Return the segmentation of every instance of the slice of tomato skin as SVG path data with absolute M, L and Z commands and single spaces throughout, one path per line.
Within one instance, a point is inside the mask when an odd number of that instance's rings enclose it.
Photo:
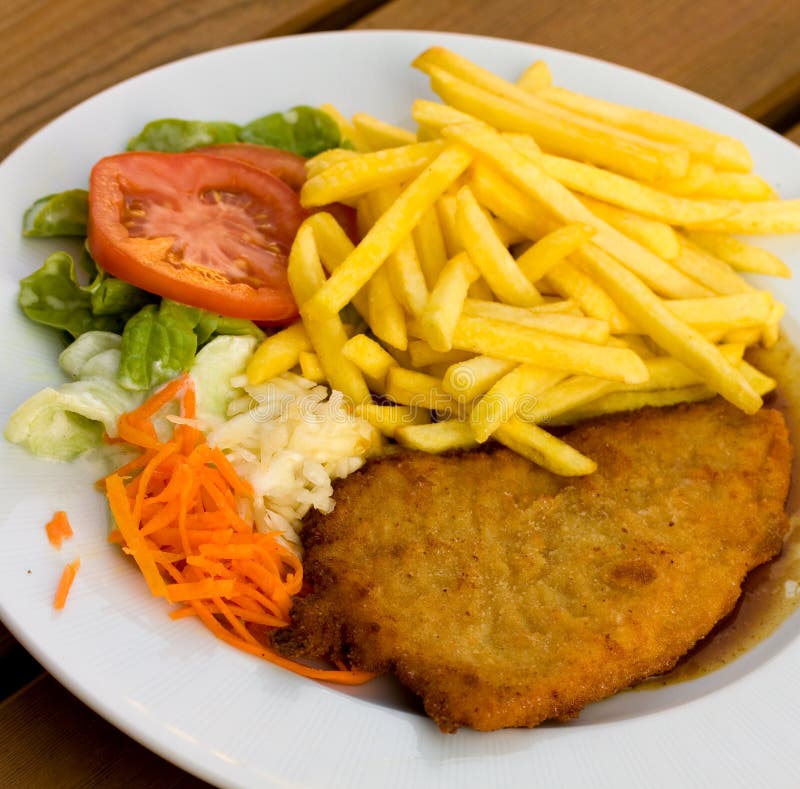
M 97 162 L 90 175 L 88 237 L 89 249 L 99 265 L 111 274 L 158 295 L 225 315 L 278 325 L 294 320 L 298 312 L 285 274 L 290 247 L 299 226 L 307 215 L 292 189 L 269 173 L 238 161 L 203 154 L 136 152 L 107 157 Z M 218 219 L 215 202 L 222 205 Z
M 295 191 L 299 191 L 306 179 L 305 159 L 297 154 L 268 146 L 251 143 L 221 143 L 192 149 L 192 153 L 203 153 L 208 155 L 219 156 L 243 162 L 268 172 L 281 180 Z

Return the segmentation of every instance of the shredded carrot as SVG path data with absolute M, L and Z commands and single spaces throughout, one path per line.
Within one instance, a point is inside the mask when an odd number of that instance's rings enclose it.
M 64 539 L 72 537 L 74 533 L 65 511 L 57 511 L 54 516 L 46 525 L 46 531 L 49 542 L 58 549 L 60 549 Z
M 222 452 L 206 443 L 200 430 L 186 421 L 195 419 L 196 397 L 190 377 L 183 375 L 170 383 L 136 409 L 119 417 L 118 435 L 142 453 L 102 480 L 117 528 L 108 536 L 136 561 L 152 593 L 182 606 L 169 615 L 174 619 L 197 618 L 220 639 L 242 650 L 307 677 L 346 684 L 360 684 L 375 675 L 342 667 L 332 670 L 312 668 L 279 655 L 269 646 L 270 633 L 289 624 L 292 597 L 303 589 L 302 562 L 276 535 L 257 532 L 254 525 L 241 517 L 239 503 L 253 494 L 251 485 L 241 478 Z M 176 403 L 182 419 L 176 419 L 171 440 L 160 441 L 153 420 L 162 410 Z
M 59 581 L 56 592 L 53 605 L 56 610 L 60 610 L 64 608 L 68 595 L 77 572 L 80 566 L 80 559 L 76 559 L 65 566 Z

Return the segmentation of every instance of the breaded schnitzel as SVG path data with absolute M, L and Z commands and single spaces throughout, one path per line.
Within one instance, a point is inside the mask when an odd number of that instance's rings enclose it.
M 783 510 L 790 479 L 791 452 L 782 415 L 767 409 L 748 417 L 720 399 L 711 402 L 600 419 L 575 428 L 565 440 L 598 463 L 596 474 L 567 479 L 554 476 L 505 449 L 436 456 L 415 453 L 379 459 L 336 485 L 336 508 L 330 515 L 311 515 L 304 529 L 305 569 L 313 593 L 295 601 L 293 626 L 276 634 L 276 645 L 287 654 L 345 659 L 360 669 L 393 673 L 423 700 L 425 710 L 445 732 L 466 726 L 481 730 L 534 726 L 550 718 L 568 719 L 587 704 L 668 669 L 734 607 L 746 572 L 777 554 L 789 524 Z

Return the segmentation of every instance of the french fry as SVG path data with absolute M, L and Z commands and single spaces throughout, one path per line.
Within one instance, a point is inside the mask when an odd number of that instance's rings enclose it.
M 777 343 L 780 331 L 779 324 L 785 312 L 785 305 L 778 302 L 773 302 L 771 312 L 766 324 L 762 329 L 761 342 L 765 348 L 771 348 Z
M 671 195 L 639 181 L 586 164 L 561 157 L 543 155 L 541 167 L 546 173 L 570 189 L 671 225 L 682 225 L 701 224 L 720 219 L 731 213 L 731 208 L 721 203 L 697 200 Z
M 535 94 L 544 88 L 552 85 L 552 75 L 548 66 L 545 61 L 539 60 L 532 63 L 522 74 L 518 79 L 516 84 L 521 89 L 529 93 Z
M 554 426 L 570 425 L 583 420 L 616 413 L 637 410 L 646 407 L 662 407 L 711 399 L 716 393 L 707 386 L 700 384 L 681 388 L 643 392 L 612 392 L 570 411 L 564 412 L 552 418 L 549 423 Z
M 330 274 L 353 252 L 354 245 L 345 232 L 332 215 L 326 212 L 316 212 L 304 221 L 313 229 L 319 256 L 325 270 Z M 351 302 L 357 311 L 365 321 L 369 322 L 369 308 L 368 293 L 366 289 L 362 289 L 353 297 Z
M 370 423 L 385 436 L 389 438 L 396 438 L 396 431 L 400 428 L 415 425 L 429 424 L 431 420 L 429 410 L 401 405 L 381 405 L 373 403 L 365 403 L 356 406 L 356 414 Z
M 458 146 L 448 148 L 405 188 L 393 205 L 378 219 L 364 238 L 348 257 L 333 273 L 308 304 L 311 314 L 328 315 L 337 312 L 344 307 L 379 268 L 418 222 L 421 217 L 469 165 L 473 157 L 467 150 Z
M 465 250 L 456 225 L 456 199 L 454 194 L 443 194 L 436 203 L 437 217 L 441 229 L 448 260 Z
M 367 375 L 376 380 L 383 381 L 389 369 L 397 364 L 396 360 L 379 344 L 361 332 L 348 339 L 342 349 L 342 355 L 353 363 Z
M 248 363 L 246 370 L 248 383 L 252 385 L 261 383 L 278 376 L 290 370 L 298 364 L 300 353 L 313 350 L 305 326 L 299 321 L 275 333 L 266 338 L 258 347 Z
M 416 135 L 412 132 L 385 122 L 365 113 L 357 113 L 352 116 L 352 125 L 372 151 L 412 144 L 417 142 Z
M 298 361 L 300 368 L 302 377 L 317 383 L 321 383 L 327 380 L 324 372 L 320 364 L 318 356 L 312 352 L 303 351 L 299 354 Z
M 428 301 L 419 319 L 423 337 L 434 350 L 442 352 L 450 351 L 452 347 L 452 337 L 470 286 L 479 276 L 479 272 L 472 264 L 468 255 L 464 251 L 455 256 L 446 264 L 430 294 Z
M 763 334 L 767 327 L 762 328 L 756 327 L 750 327 L 748 328 L 743 328 L 724 330 L 720 338 L 717 342 L 734 343 L 746 345 L 754 345 L 762 339 Z
M 563 224 L 535 198 L 525 194 L 505 180 L 497 171 L 478 160 L 470 170 L 469 184 L 480 204 L 531 240 L 537 240 L 556 230 Z
M 315 207 L 338 201 L 346 201 L 378 188 L 402 183 L 415 177 L 427 167 L 443 150 L 443 142 L 431 141 L 348 157 L 332 164 L 306 181 L 300 192 L 301 203 L 306 207 Z
M 730 329 L 749 328 L 765 325 L 769 320 L 772 313 L 773 299 L 770 293 L 756 290 L 746 293 L 692 300 L 683 300 L 665 301 L 666 305 L 675 316 L 698 329 L 704 328 L 709 329 L 724 327 Z
M 298 306 L 307 333 L 325 376 L 332 389 L 340 391 L 356 403 L 369 399 L 369 391 L 361 371 L 342 355 L 342 349 L 348 339 L 339 314 L 321 319 L 304 313 L 304 307 L 325 281 L 325 275 L 317 251 L 313 227 L 306 222 L 299 228 L 290 252 L 287 272 L 289 283 Z
M 543 203 L 564 222 L 586 222 L 597 230 L 591 244 L 584 245 L 580 250 L 583 255 L 590 254 L 591 246 L 596 245 L 616 257 L 658 292 L 665 296 L 675 298 L 689 298 L 707 294 L 694 281 L 677 271 L 664 261 L 622 234 L 593 214 L 565 187 L 547 174 L 494 131 L 484 126 L 463 124 L 445 127 L 443 131 L 446 137 L 460 142 L 488 159 L 510 181 L 522 192 Z
M 564 476 L 580 476 L 593 473 L 597 468 L 596 463 L 550 433 L 534 424 L 522 420 L 513 416 L 509 421 L 500 426 L 495 433 L 495 438 L 512 450 L 556 474 Z
M 469 449 L 477 445 L 468 422 L 460 421 L 453 419 L 425 425 L 405 425 L 397 428 L 394 435 L 399 444 L 408 448 L 435 454 L 458 449 Z
M 675 151 L 664 153 L 642 145 L 638 142 L 623 139 L 608 130 L 594 128 L 587 124 L 577 125 L 573 122 L 522 105 L 480 89 L 437 68 L 430 68 L 431 88 L 450 105 L 487 123 L 500 130 L 530 134 L 547 150 L 560 155 L 586 161 L 635 178 L 650 180 L 662 177 L 674 178 L 683 175 L 688 167 L 688 157 Z
M 584 195 L 581 200 L 591 211 L 620 232 L 626 235 L 652 252 L 665 260 L 673 260 L 680 252 L 680 243 L 674 229 L 666 223 L 651 219 L 629 210 L 598 201 Z
M 376 336 L 388 344 L 400 350 L 406 350 L 408 341 L 405 315 L 401 306 L 393 291 L 385 269 L 380 269 L 372 277 L 367 286 L 368 293 L 369 317 L 368 323 Z
M 419 317 L 428 301 L 428 289 L 412 237 L 408 236 L 402 239 L 386 260 L 386 269 L 392 289 L 401 303 L 412 316 Z M 387 211 L 400 195 L 400 187 L 386 187 L 375 191 L 369 197 L 373 210 L 373 216 L 378 217 Z
M 763 290 L 757 290 L 738 272 L 790 276 L 789 268 L 775 256 L 729 234 L 800 231 L 800 199 L 780 201 L 767 182 L 750 172 L 752 163 L 742 143 L 682 121 L 589 98 L 555 87 L 546 64 L 533 64 L 514 84 L 445 49 L 435 46 L 415 60 L 445 104 L 418 99 L 411 108 L 418 134 L 361 113 L 351 122 L 330 108 L 343 133 L 359 149 L 328 151 L 310 160 L 301 202 L 310 207 L 341 200 L 356 207 L 362 241 L 354 246 L 331 214 L 315 213 L 301 226 L 289 259 L 289 279 L 303 321 L 270 336 L 251 359 L 247 373 L 261 381 L 297 366 L 310 380 L 326 382 L 357 402 L 356 412 L 402 446 L 433 452 L 472 447 L 491 437 L 558 474 L 590 474 L 595 464 L 541 427 L 619 410 L 707 399 L 718 393 L 749 414 L 757 410 L 776 382 L 742 358 L 778 341 L 784 306 Z M 338 316 L 351 302 L 381 343 Z M 395 404 L 373 403 L 370 390 Z
M 696 193 L 697 197 L 703 199 L 712 198 L 746 201 L 777 200 L 777 194 L 770 184 L 758 175 L 751 173 L 716 172 L 706 180 Z
M 465 112 L 462 112 L 447 104 L 423 99 L 416 99 L 412 105 L 412 117 L 418 123 L 436 130 L 438 135 L 445 126 L 462 123 L 481 123 L 478 118 Z
M 329 103 L 321 104 L 319 109 L 332 117 L 339 127 L 340 133 L 343 139 L 350 142 L 357 151 L 369 151 L 370 149 L 366 142 L 348 119 L 333 105 Z
M 539 394 L 553 387 L 565 378 L 566 373 L 537 367 L 532 365 L 522 364 L 505 375 L 488 390 L 485 395 L 474 403 L 470 413 L 470 423 L 476 439 L 479 443 L 485 442 L 497 429 L 502 424 L 509 421 L 512 417 L 530 407 L 531 403 L 535 403 Z
M 721 218 L 711 221 L 692 223 L 692 228 L 720 232 L 750 234 L 783 234 L 800 232 L 800 198 L 783 200 L 769 200 L 748 203 L 733 201 L 725 201 L 725 206 L 730 209 L 730 213 Z
M 531 282 L 535 283 L 544 276 L 557 264 L 561 262 L 585 243 L 595 234 L 595 228 L 582 223 L 570 223 L 551 232 L 544 236 L 536 242 L 517 259 L 517 264 L 524 274 Z
M 685 174 L 689 160 L 688 153 L 676 147 L 611 128 L 606 124 L 549 104 L 530 93 L 444 48 L 434 47 L 421 54 L 412 64 L 429 75 L 434 92 L 456 108 L 480 118 L 503 130 L 530 133 L 543 145 L 563 154 L 590 161 L 640 177 L 651 179 L 664 175 L 675 177 Z
M 470 403 L 478 396 L 486 392 L 501 378 L 516 367 L 517 363 L 511 360 L 501 359 L 483 355 L 473 357 L 467 360 L 453 364 L 447 371 L 442 380 L 442 389 L 460 402 Z
M 712 165 L 706 162 L 694 160 L 690 162 L 689 168 L 685 176 L 675 179 L 660 179 L 650 183 L 653 187 L 662 191 L 681 196 L 689 196 L 697 193 L 702 186 L 713 177 L 716 171 Z
M 601 255 L 589 262 L 590 271 L 632 319 L 647 332 L 659 346 L 696 372 L 713 389 L 747 413 L 753 413 L 759 409 L 762 403 L 761 398 L 748 383 L 737 369 L 726 360 L 717 347 L 705 340 L 701 334 L 673 315 L 665 304 L 638 278 L 610 256 Z
M 670 263 L 688 276 L 691 276 L 714 293 L 722 295 L 729 295 L 747 292 L 754 289 L 724 261 L 716 257 L 684 236 L 681 240 L 681 253 Z
M 777 386 L 776 380 L 760 371 L 746 361 L 742 361 L 739 365 L 739 370 L 745 378 L 758 393 L 763 396 L 775 390 Z
M 506 303 L 518 306 L 530 306 L 542 303 L 542 297 L 522 272 L 514 259 L 501 240 L 497 236 L 469 188 L 465 186 L 460 189 L 456 198 L 456 228 L 472 263 L 480 273 L 494 293 Z
M 776 256 L 766 250 L 747 243 L 727 234 L 696 230 L 688 230 L 687 235 L 695 244 L 728 263 L 736 271 L 762 274 L 786 278 L 791 277 L 792 273 L 788 266 Z
M 538 397 L 528 400 L 523 408 L 518 409 L 518 416 L 525 421 L 540 424 L 548 423 L 559 414 L 581 406 L 615 390 L 619 387 L 618 383 L 590 376 L 576 375 L 567 378 L 540 393 Z
M 721 169 L 748 172 L 752 169 L 752 160 L 746 147 L 738 140 L 679 119 L 646 110 L 630 108 L 610 102 L 578 94 L 560 87 L 551 87 L 539 91 L 538 95 L 547 101 L 575 112 L 651 138 L 677 144 L 683 147 L 692 154 L 707 161 Z
M 634 334 L 622 334 L 624 335 L 611 336 L 606 343 L 615 347 L 628 348 L 636 353 L 645 361 L 657 355 L 658 355 L 648 337 Z
M 352 150 L 340 148 L 336 148 L 325 151 L 306 161 L 306 178 L 310 179 L 318 175 L 331 166 L 346 160 L 350 160 L 358 157 L 358 153 Z
M 698 375 L 672 356 L 656 356 L 645 360 L 649 375 L 649 379 L 645 384 L 631 385 L 619 385 L 617 389 L 627 391 L 651 391 L 697 385 L 703 383 Z M 735 366 L 739 365 L 742 360 L 745 345 L 738 343 L 729 343 L 718 346 L 720 352 L 728 362 Z
M 607 322 L 612 332 L 629 332 L 634 328 L 628 318 L 606 292 L 587 274 L 569 262 L 562 262 L 551 269 L 545 279 L 562 297 L 570 299 L 579 304 L 587 316 Z
M 536 312 L 530 309 L 510 306 L 505 304 L 474 299 L 465 299 L 462 314 L 466 316 L 486 318 L 527 326 L 564 337 L 569 337 L 587 342 L 602 344 L 608 340 L 610 331 L 608 322 L 587 317 L 547 312 Z
M 615 391 L 577 408 L 554 416 L 549 423 L 554 426 L 567 425 L 590 418 L 628 411 L 632 411 L 645 407 L 664 407 L 684 403 L 695 402 L 710 399 L 717 393 L 703 384 L 694 384 L 680 387 L 647 391 Z M 744 378 L 760 396 L 765 396 L 777 386 L 775 380 L 764 374 L 745 361 L 739 361 L 737 368 Z
M 432 289 L 446 263 L 448 258 L 442 231 L 435 208 L 431 208 L 423 214 L 412 232 L 417 254 L 428 288 Z
M 402 367 L 390 367 L 387 373 L 385 395 L 396 403 L 434 411 L 452 408 L 454 404 L 452 397 L 443 390 L 441 379 Z
M 619 380 L 629 383 L 638 383 L 647 380 L 646 367 L 636 354 L 629 350 L 587 343 L 546 333 L 526 326 L 519 326 L 495 320 L 462 316 L 459 320 L 453 337 L 453 347 L 478 354 L 489 355 L 571 373 L 592 375 L 611 380 Z
M 452 365 L 458 362 L 465 361 L 473 356 L 469 352 L 453 350 L 442 352 L 432 349 L 428 343 L 420 339 L 415 339 L 408 342 L 408 352 L 412 366 L 419 369 L 433 365 L 443 364 Z

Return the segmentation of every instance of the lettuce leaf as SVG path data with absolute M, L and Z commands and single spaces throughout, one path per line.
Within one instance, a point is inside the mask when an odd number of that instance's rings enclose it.
M 35 201 L 24 213 L 22 235 L 26 237 L 85 236 L 88 211 L 88 192 L 84 189 L 72 189 L 59 193 L 47 195 Z
M 251 321 L 223 317 L 195 308 L 164 299 L 159 306 L 148 305 L 128 321 L 122 334 L 120 367 L 118 381 L 124 388 L 132 390 L 145 390 L 166 382 L 192 367 L 197 349 L 219 334 L 250 336 L 260 340 L 265 334 Z
M 325 112 L 310 106 L 299 105 L 284 112 L 275 112 L 256 119 L 240 127 L 233 123 L 165 118 L 151 121 L 128 143 L 127 151 L 139 151 L 180 152 L 203 146 L 222 143 L 244 142 L 269 146 L 292 152 L 305 157 L 311 157 L 323 151 L 343 145 L 339 128 L 335 120 Z
M 32 320 L 67 332 L 75 339 L 85 332 L 95 330 L 119 332 L 131 316 L 145 304 L 156 297 L 129 284 L 110 277 L 87 256 L 82 265 L 91 272 L 92 280 L 88 285 L 81 285 L 78 281 L 74 259 L 67 252 L 57 252 L 50 255 L 36 272 L 21 280 L 18 302 L 26 316 Z
M 232 386 L 231 379 L 244 373 L 248 361 L 258 342 L 255 337 L 226 335 L 216 337 L 198 352 L 191 370 L 191 375 L 195 382 L 197 410 L 198 417 L 212 427 L 219 425 L 227 419 L 228 406 L 234 398 L 243 394 L 243 390 Z
M 35 394 L 13 412 L 5 428 L 4 435 L 10 442 L 23 445 L 35 455 L 56 460 L 70 460 L 101 444 L 103 432 L 115 437 L 118 418 L 123 413 L 137 407 L 144 400 L 144 393 L 127 391 L 116 382 L 120 353 L 120 336 L 106 332 L 87 332 L 82 335 L 61 354 L 59 361 L 66 373 L 78 379 L 55 388 L 49 387 Z

